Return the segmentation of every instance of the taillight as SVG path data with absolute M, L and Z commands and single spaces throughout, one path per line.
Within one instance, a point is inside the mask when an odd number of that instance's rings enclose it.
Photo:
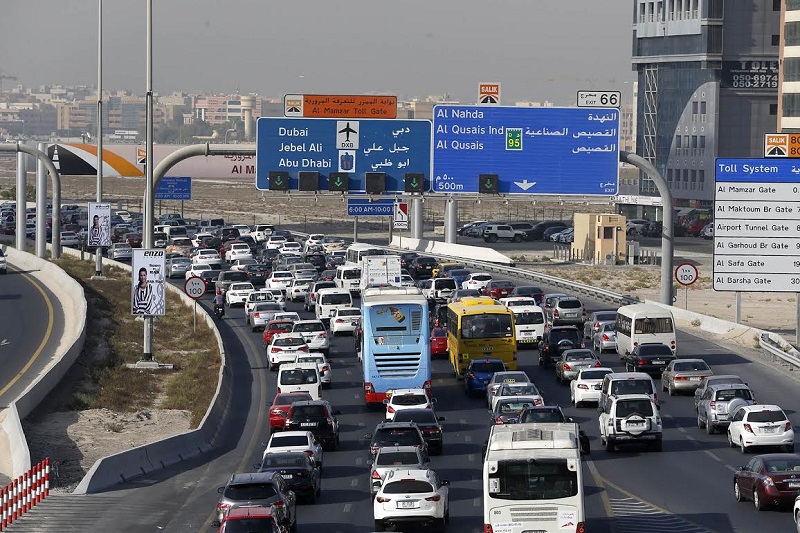
M 364 391 L 369 394 L 374 393 L 374 389 L 373 385 L 369 382 L 365 382 L 364 387 Z
M 476 375 L 475 377 L 474 373 L 471 372 L 466 376 L 471 379 L 476 379 Z
M 543 404 L 543 400 L 539 399 L 534 400 L 534 406 L 539 406 Z
M 675 376 L 674 379 L 676 381 L 683 381 L 688 380 L 688 377 L 684 376 Z
M 382 479 L 376 469 L 375 471 L 373 471 L 371 475 L 371 479 L 380 481 Z
M 285 506 L 285 502 L 283 500 L 279 500 L 277 501 L 272 503 L 271 505 L 277 507 L 282 508 Z
M 579 522 L 576 528 L 576 533 L 586 533 L 585 523 L 583 522 Z
M 254 314 L 254 318 L 256 318 L 260 317 L 260 313 L 259 312 L 255 312 Z
M 345 321 L 342 319 L 337 319 L 336 318 L 335 323 L 342 323 Z
M 607 334 L 603 334 L 602 336 L 602 340 L 607 341 L 609 340 L 609 338 Z
M 323 366 L 321 370 L 323 372 L 327 372 L 329 369 L 329 367 L 327 366 Z
M 784 427 L 784 432 L 790 431 L 792 428 L 792 424 L 788 420 Z
M 313 451 L 309 450 L 306 450 L 305 452 L 309 457 L 313 457 Z
M 640 360 L 636 363 L 639 365 L 643 365 L 647 364 L 647 361 L 643 360 Z
M 281 388 L 279 387 L 277 387 L 277 393 L 281 393 Z
M 333 420 L 331 418 L 327 418 L 326 423 L 327 421 L 327 427 L 332 428 L 333 426 Z
M 423 388 L 428 396 L 430 397 L 431 391 L 431 382 L 430 380 L 426 380 L 423 385 Z
M 577 388 L 585 390 L 587 390 L 589 389 L 588 385 L 584 384 L 577 384 Z
M 715 401 L 711 401 L 709 404 L 709 408 L 713 410 L 716 409 L 716 403 Z
M 571 368 L 569 364 L 565 363 L 563 366 L 563 370 L 571 370 Z
M 494 533 L 493 530 L 492 526 L 489 524 L 484 524 L 484 526 L 483 533 Z
M 602 365 L 600 361 L 597 361 L 594 366 L 594 367 L 598 368 L 602 367 Z
M 750 424 L 748 423 L 744 423 L 743 425 L 746 431 L 751 432 L 749 433 L 754 433 L 754 432 Z
M 594 330 L 595 329 L 599 329 L 600 325 L 600 323 L 598 322 L 593 325 Z
M 659 394 L 655 393 L 653 395 L 654 399 L 654 403 L 657 405 L 659 404 L 658 395 Z
M 380 503 L 385 503 L 391 501 L 389 498 L 382 497 L 378 496 L 380 497 L 376 497 L 376 501 Z
M 217 508 L 219 511 L 223 511 L 227 510 L 230 506 L 230 504 L 221 502 L 218 502 L 217 504 Z
M 437 502 L 441 500 L 441 499 L 440 495 L 436 494 L 436 495 L 430 497 L 426 497 L 425 500 L 428 501 L 432 501 Z
M 300 352 L 301 351 L 307 352 L 309 351 L 309 347 L 307 345 L 303 345 L 299 347 Z
M 502 416 L 498 416 L 496 420 L 495 421 L 496 424 L 504 424 L 504 422 Z
M 373 455 L 378 453 L 379 447 L 380 446 L 371 446 L 371 452 Z
M 553 313 L 554 315 L 554 317 L 559 317 L 559 313 L 558 309 L 554 309 Z
M 395 409 L 390 405 L 388 405 L 387 408 L 387 413 L 395 413 Z
M 277 353 L 282 351 L 283 350 L 279 347 L 272 347 L 271 350 L 272 353 Z

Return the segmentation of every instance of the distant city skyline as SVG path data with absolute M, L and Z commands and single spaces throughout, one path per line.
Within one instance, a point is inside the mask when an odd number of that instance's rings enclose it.
M 631 2 L 599 2 L 595 0 L 504 0 L 489 3 L 472 0 L 408 0 L 399 4 L 362 0 L 343 2 L 319 0 L 268 3 L 258 0 L 172 0 L 153 3 L 153 86 L 156 93 L 256 94 L 275 98 L 287 93 L 326 94 L 376 93 L 397 95 L 402 100 L 448 94 L 452 100 L 475 102 L 480 82 L 502 82 L 501 103 L 511 105 L 518 101 L 551 101 L 558 105 L 574 105 L 576 90 L 621 90 L 628 101 L 635 74 L 631 70 Z M 95 85 L 97 80 L 97 0 L 4 0 L 0 28 L 0 73 L 17 78 L 2 80 L 4 89 L 18 85 L 35 88 L 41 85 Z M 145 93 L 146 3 L 127 0 L 103 0 L 103 88 L 108 91 L 127 90 L 140 95 Z

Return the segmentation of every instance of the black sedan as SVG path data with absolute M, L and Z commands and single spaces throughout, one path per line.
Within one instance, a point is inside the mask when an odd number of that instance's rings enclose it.
M 431 455 L 441 455 L 443 448 L 443 434 L 440 422 L 444 421 L 445 417 L 437 417 L 435 413 L 432 409 L 403 409 L 396 412 L 393 421 L 396 422 L 415 422 L 419 428 L 428 447 L 428 450 Z
M 296 493 L 300 497 L 305 497 L 311 503 L 315 503 L 321 489 L 321 481 L 320 464 L 304 452 L 267 453 L 260 465 L 255 465 L 259 472 L 279 472 L 285 481 L 288 488 Z
M 246 265 L 245 270 L 250 282 L 254 285 L 264 285 L 271 272 L 268 266 L 260 263 Z
M 631 353 L 625 359 L 625 365 L 628 372 L 634 371 L 647 373 L 652 375 L 659 376 L 670 362 L 676 358 L 669 346 L 659 343 L 644 343 L 635 347 Z
M 426 279 L 432 277 L 432 269 L 437 265 L 437 260 L 431 257 L 416 257 L 410 264 L 407 269 L 414 279 Z

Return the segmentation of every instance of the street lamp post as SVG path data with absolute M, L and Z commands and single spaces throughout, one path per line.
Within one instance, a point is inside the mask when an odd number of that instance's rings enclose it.
M 97 115 L 97 157 L 96 200 L 98 203 L 102 202 L 103 194 L 102 190 L 103 176 L 103 152 L 102 129 L 102 110 L 103 106 L 102 99 L 102 0 L 98 0 L 98 66 L 97 74 L 98 78 Z M 96 250 L 96 276 L 102 276 L 102 243 L 98 243 Z
M 154 216 L 153 193 L 153 97 L 152 74 L 152 0 L 147 0 L 147 9 L 146 82 L 146 178 L 145 204 L 144 237 L 143 247 L 148 249 L 153 247 L 153 220 Z M 143 361 L 152 361 L 153 357 L 152 351 L 153 321 L 153 316 L 144 316 Z

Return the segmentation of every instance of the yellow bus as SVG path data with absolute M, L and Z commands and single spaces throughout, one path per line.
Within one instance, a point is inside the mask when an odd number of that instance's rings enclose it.
M 481 296 L 479 297 L 464 297 L 459 299 L 458 302 L 464 306 L 487 305 L 503 305 L 492 297 L 486 296 Z
M 454 302 L 449 304 L 447 314 L 448 346 L 451 362 L 455 376 L 459 379 L 463 379 L 463 375 L 472 360 L 490 357 L 503 361 L 509 370 L 517 370 L 517 350 L 513 312 L 503 305 L 468 305 L 474 302 Z

